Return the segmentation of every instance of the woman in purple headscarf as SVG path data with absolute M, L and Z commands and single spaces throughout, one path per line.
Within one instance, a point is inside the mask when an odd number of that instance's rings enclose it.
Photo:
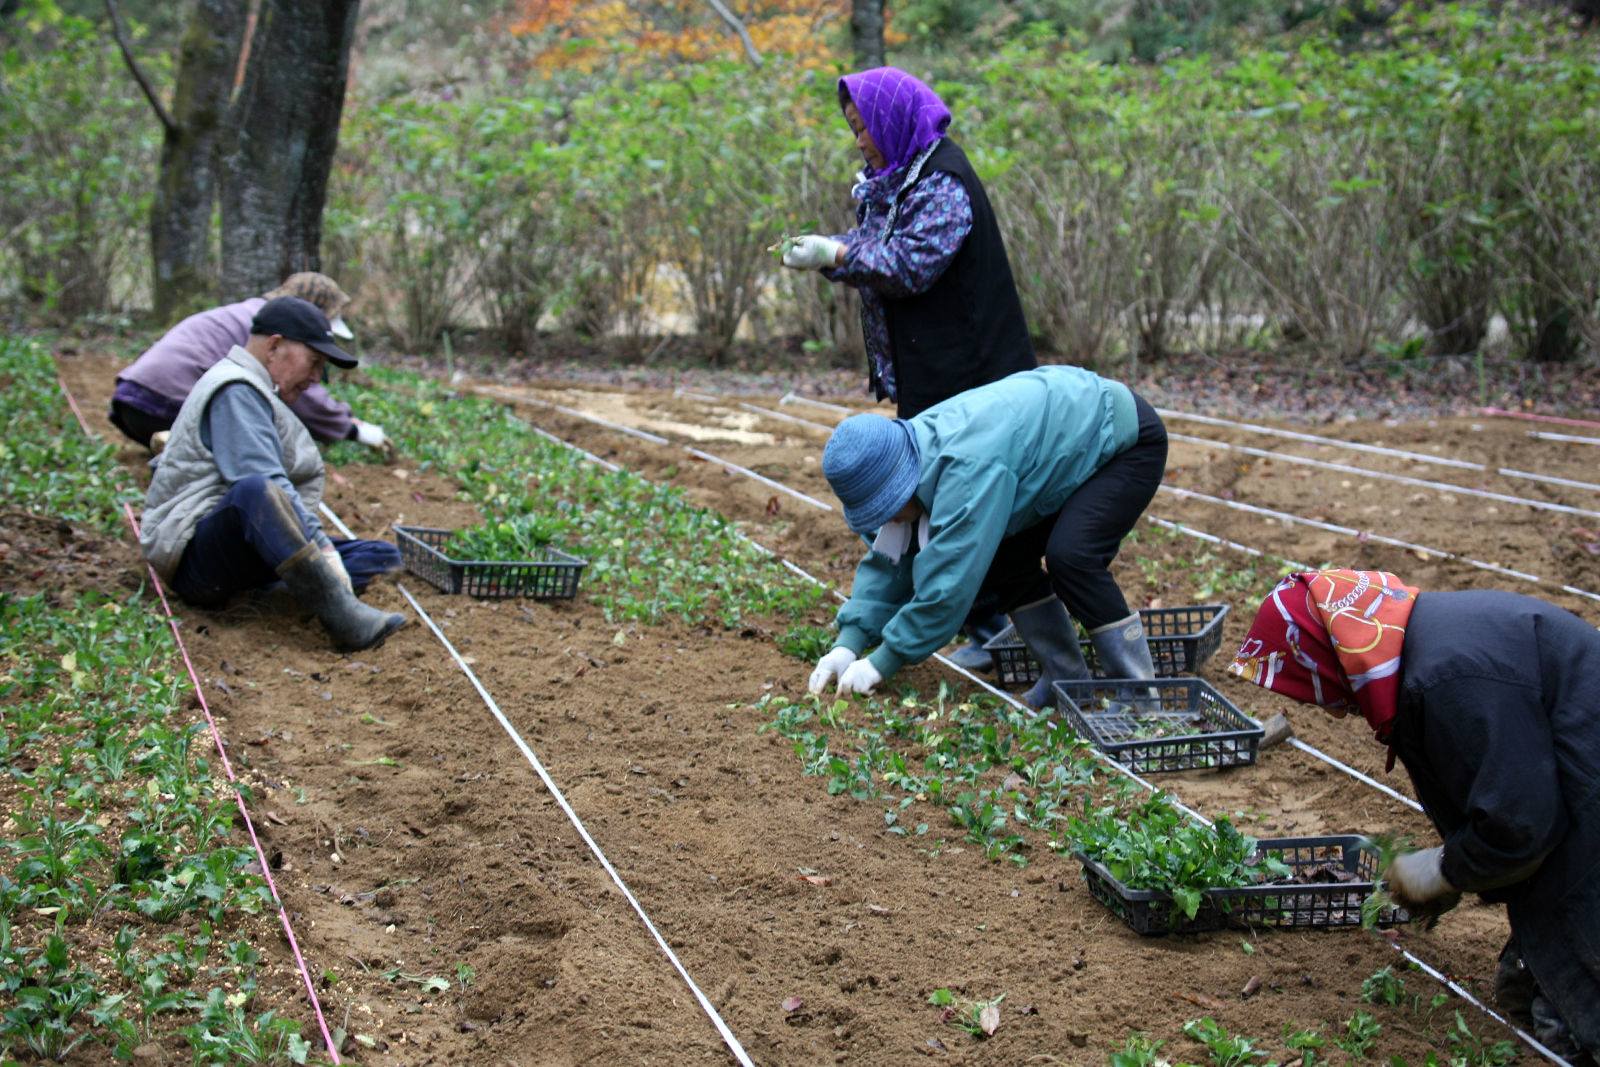
M 904 420 L 956 394 L 1037 365 L 998 226 L 983 187 L 961 148 L 944 135 L 952 114 L 931 87 L 901 69 L 884 67 L 842 77 L 837 85 L 840 105 L 866 163 L 853 190 L 859 226 L 839 237 L 803 235 L 783 260 L 795 269 L 819 269 L 832 280 L 855 286 L 862 295 L 862 317 L 869 359 L 869 385 L 880 399 L 892 399 Z

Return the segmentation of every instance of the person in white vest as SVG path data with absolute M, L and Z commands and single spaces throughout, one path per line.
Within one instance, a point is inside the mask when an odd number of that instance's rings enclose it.
M 319 307 L 296 297 L 281 297 L 264 304 L 254 317 L 246 345 L 236 346 L 200 378 L 180 409 L 146 498 L 139 542 L 146 558 L 187 604 L 220 608 L 233 594 L 282 582 L 305 609 L 317 616 L 340 652 L 372 648 L 405 623 L 405 616 L 386 612 L 362 604 L 356 596 L 376 574 L 393 572 L 400 564 L 398 548 L 383 541 L 329 540 L 315 514 L 322 497 L 325 468 L 314 440 L 289 406 L 320 377 L 325 360 L 348 370 L 358 362 L 335 344 L 329 322 Z

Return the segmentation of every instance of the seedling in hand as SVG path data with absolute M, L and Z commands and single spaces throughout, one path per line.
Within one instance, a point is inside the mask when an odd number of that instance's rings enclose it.
M 775 255 L 776 259 L 781 263 L 785 257 L 794 247 L 800 236 L 813 232 L 819 228 L 819 222 L 812 220 L 798 225 L 799 234 L 791 235 L 786 230 L 781 234 L 778 242 L 766 249 Z

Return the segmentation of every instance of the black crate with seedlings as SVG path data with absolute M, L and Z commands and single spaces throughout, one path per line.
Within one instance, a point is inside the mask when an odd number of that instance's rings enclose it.
M 1092 679 L 1054 682 L 1055 705 L 1067 723 L 1103 753 L 1134 772 L 1143 774 L 1254 765 L 1265 729 L 1205 681 L 1195 678 L 1163 678 L 1145 681 Z
M 1230 609 L 1226 604 L 1143 609 L 1139 611 L 1158 678 L 1196 673 L 1220 646 L 1223 622 Z M 1039 664 L 1016 634 L 1014 626 L 1008 626 L 983 646 L 991 654 L 1002 684 L 1012 686 L 1031 685 L 1041 677 Z M 1101 677 L 1104 673 L 1094 649 L 1087 637 L 1080 635 L 1080 643 L 1092 676 Z
M 449 554 L 456 543 L 457 531 L 415 526 L 394 526 L 404 568 L 447 594 L 463 594 L 478 599 L 528 598 L 533 599 L 573 599 L 576 595 L 579 581 L 587 561 L 546 544 L 532 547 L 525 554 L 538 558 L 515 560 L 455 559 Z

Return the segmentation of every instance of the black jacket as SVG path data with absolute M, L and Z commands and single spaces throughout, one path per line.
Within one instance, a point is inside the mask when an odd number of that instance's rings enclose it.
M 897 192 L 897 200 L 932 173 L 945 172 L 959 179 L 967 191 L 972 211 L 972 227 L 955 257 L 934 285 L 924 293 L 902 298 L 887 298 L 883 301 L 897 388 L 897 415 L 904 420 L 959 393 L 1038 366 L 996 219 L 983 186 L 959 146 L 945 137 L 927 160 L 915 182 Z M 886 395 L 875 380 L 880 400 Z
M 1391 740 L 1444 842 L 1443 875 L 1456 887 L 1504 904 L 1522 955 L 1542 989 L 1585 1048 L 1600 1048 L 1600 632 L 1573 614 L 1534 598 L 1505 591 L 1423 592 L 1409 619 L 1401 663 L 1401 693 Z

